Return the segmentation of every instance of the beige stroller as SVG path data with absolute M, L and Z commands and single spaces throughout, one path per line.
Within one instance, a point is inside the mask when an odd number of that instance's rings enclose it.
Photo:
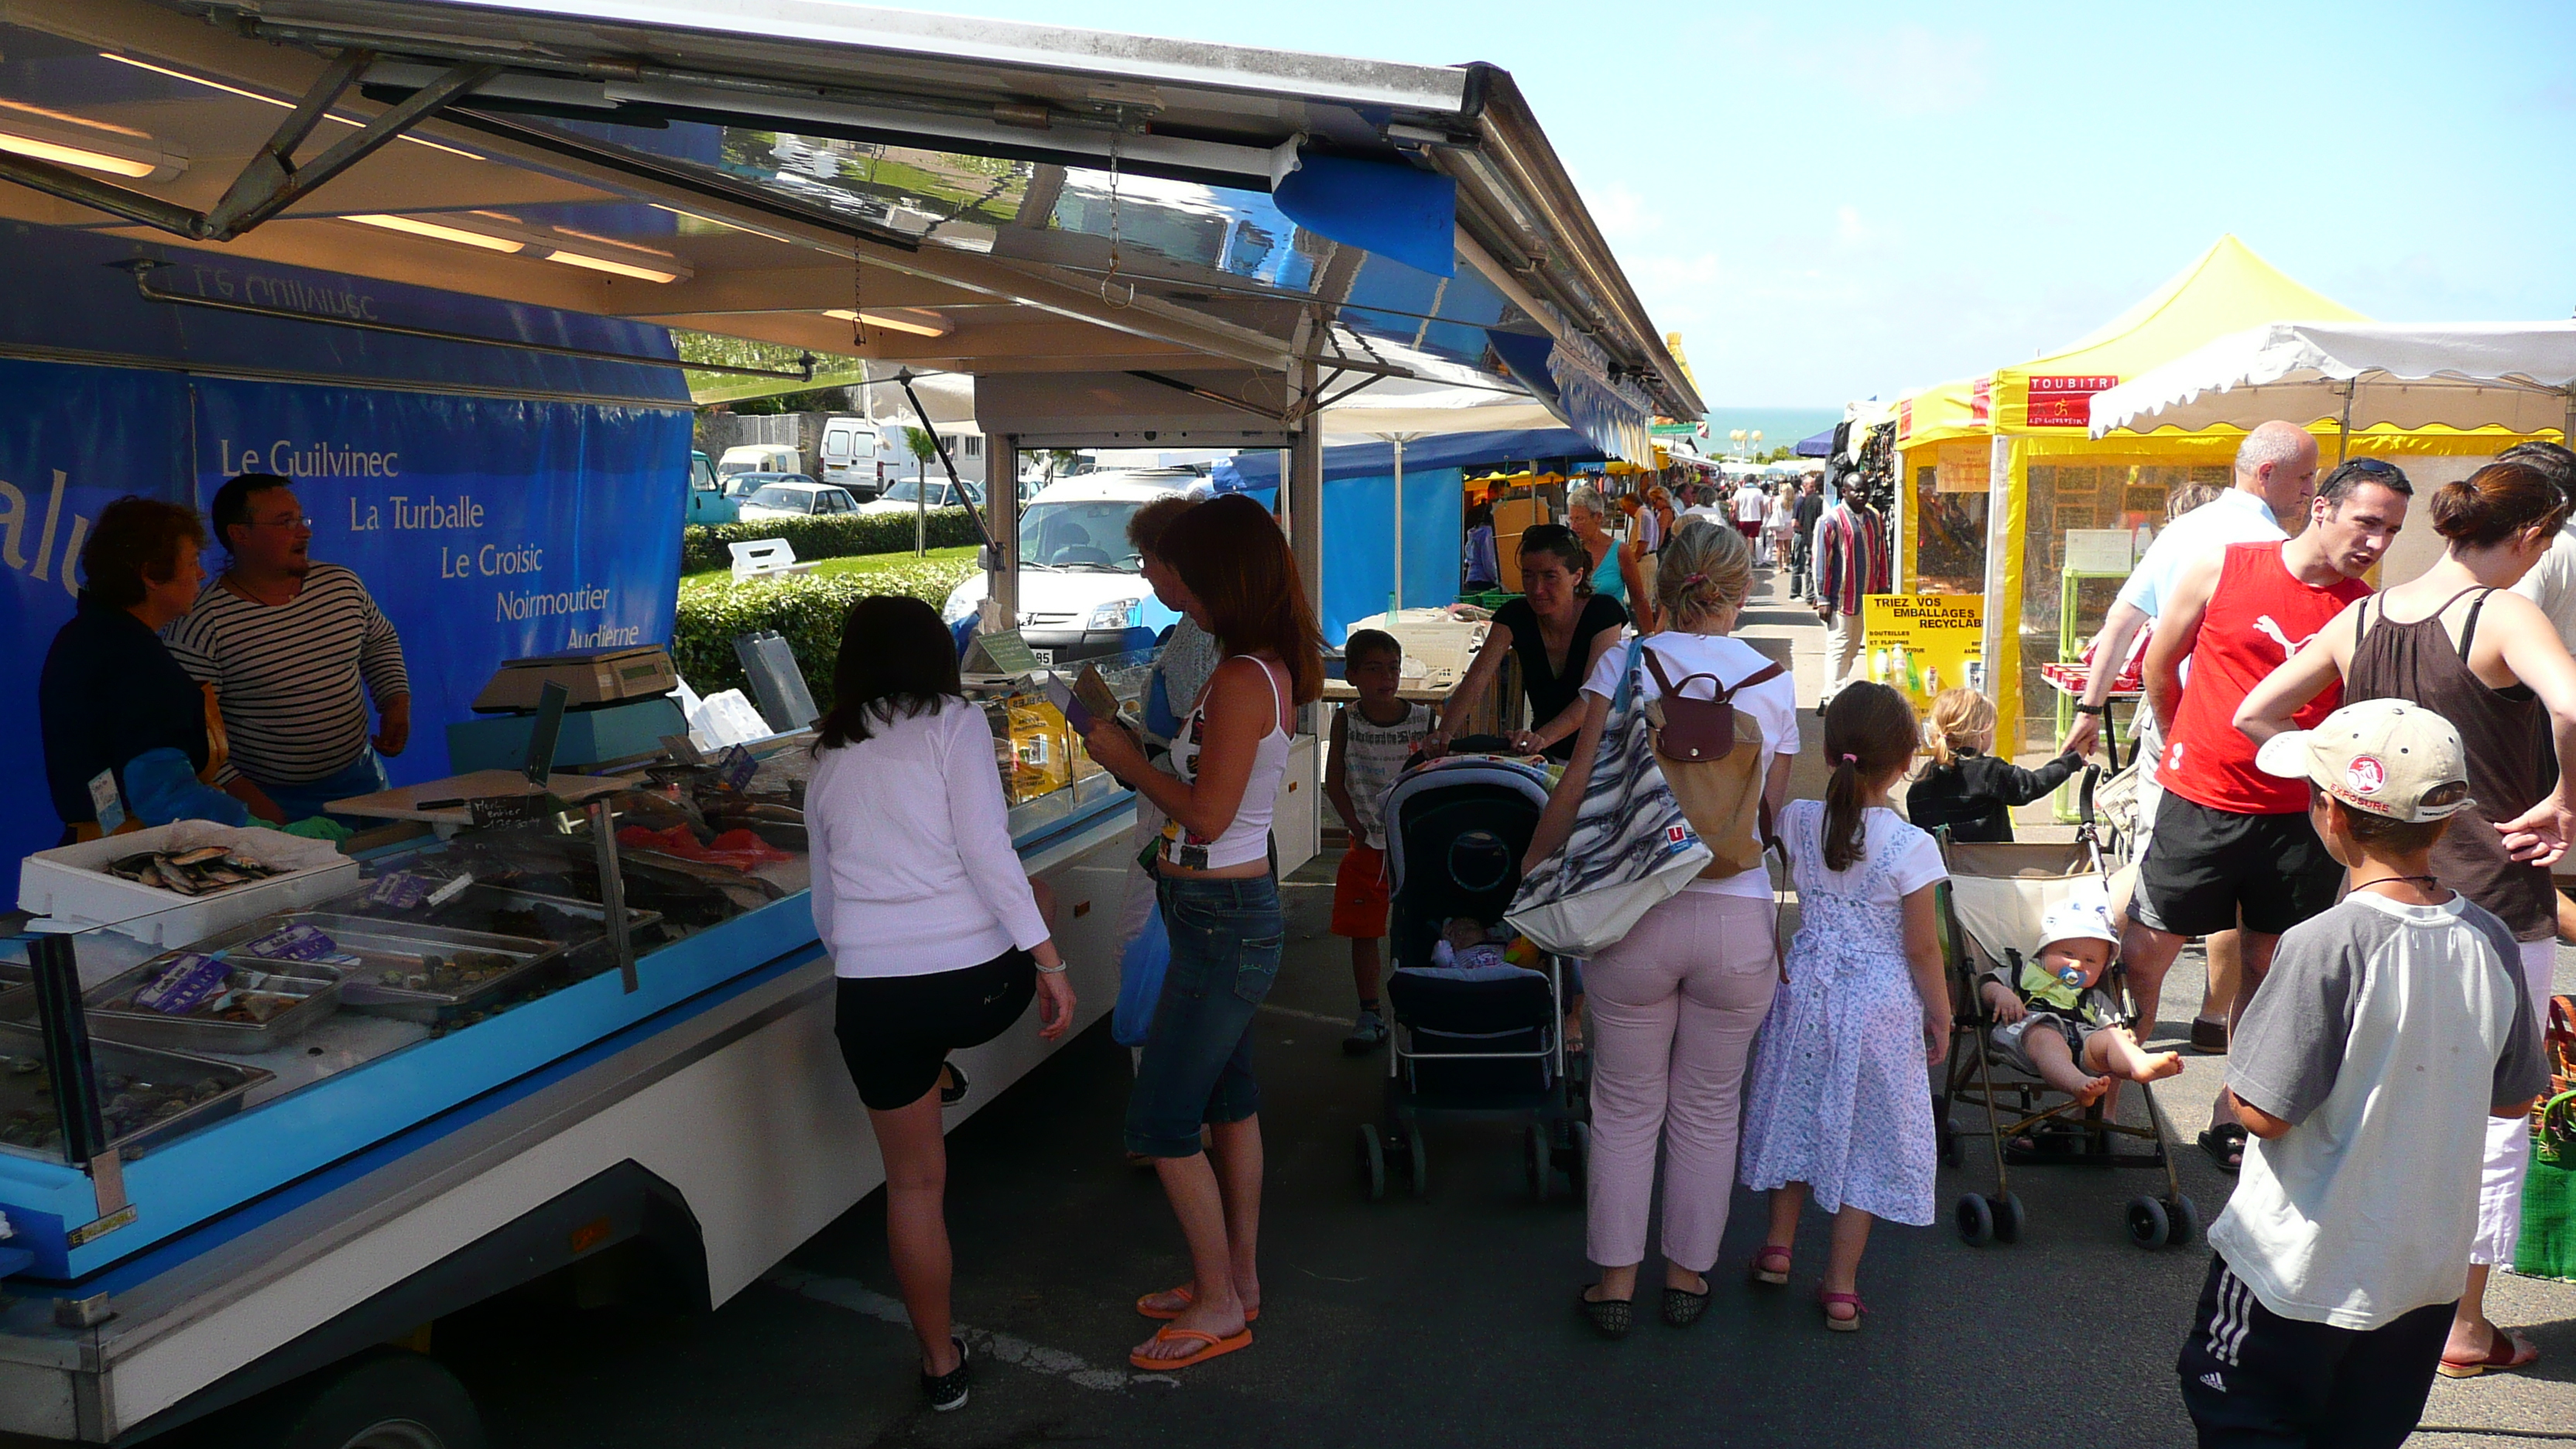
M 2164 1176 L 2165 1195 L 2131 1197 L 2123 1207 L 2129 1236 L 2140 1248 L 2179 1247 L 2195 1241 L 2201 1229 L 2197 1207 L 2181 1192 L 2170 1147 L 2173 1133 L 2150 1084 L 2122 1082 L 2116 1092 L 2142 1095 L 2146 1125 L 2124 1123 L 2097 1103 L 2089 1108 L 1999 1057 L 1989 1042 L 1994 1020 L 1976 985 L 1981 976 L 2000 965 L 2017 972 L 2045 913 L 2082 889 L 2107 889 L 2107 877 L 2090 806 L 2094 772 L 2088 771 L 2082 786 L 2083 815 L 2076 840 L 2063 844 L 1970 844 L 1940 838 L 1951 879 L 1942 890 L 1940 922 L 1954 1008 L 1949 1058 L 1934 1111 L 1944 1163 L 1962 1166 L 1962 1129 L 1951 1113 L 1959 1106 L 1982 1107 L 1996 1181 L 1994 1194 L 1966 1193 L 1955 1204 L 1955 1227 L 1970 1245 L 2017 1242 L 2025 1223 L 2024 1205 L 2010 1189 L 2009 1169 L 2032 1166 L 2077 1166 L 2155 1170 Z M 2136 1015 L 2122 964 L 2115 960 L 2102 982 L 2130 1019 Z

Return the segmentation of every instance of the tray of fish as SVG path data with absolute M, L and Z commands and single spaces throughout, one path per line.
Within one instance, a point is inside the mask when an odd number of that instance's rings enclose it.
M 370 905 L 343 905 L 351 913 L 392 920 L 413 921 L 436 927 L 561 943 L 570 975 L 580 980 L 617 966 L 615 954 L 607 938 L 605 908 L 600 903 L 479 883 L 470 884 L 444 903 L 403 909 Z M 627 911 L 628 935 L 633 949 L 639 956 L 663 943 L 660 912 L 630 906 Z
M 331 912 L 304 912 L 280 921 L 309 927 L 328 937 L 334 949 L 326 961 L 342 970 L 341 1004 L 351 1011 L 437 1024 L 496 1004 L 507 997 L 542 983 L 563 970 L 564 945 L 558 942 Z
M 358 865 L 331 845 L 254 826 L 234 827 L 203 821 L 184 821 L 28 854 L 20 866 L 19 908 L 77 927 L 106 926 L 155 946 L 172 947 L 188 944 L 260 915 L 312 904 L 346 892 L 358 883 Z
M 266 1070 L 94 1037 L 91 1047 L 92 1063 L 99 1080 L 101 1113 L 110 1143 L 129 1159 L 138 1151 L 239 1111 L 247 1093 L 273 1077 Z M 26 1024 L 0 1022 L 0 1145 L 58 1157 L 63 1143 L 50 1073 L 39 1033 Z
M 112 977 L 84 994 L 85 1011 L 94 1037 L 179 1051 L 247 1055 L 268 1051 L 295 1039 L 339 1007 L 343 985 L 342 971 L 320 963 L 261 960 L 234 950 L 220 957 L 195 949 L 170 952 Z

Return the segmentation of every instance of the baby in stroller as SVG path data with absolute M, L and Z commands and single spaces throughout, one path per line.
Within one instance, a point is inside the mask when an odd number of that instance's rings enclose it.
M 1978 985 L 1995 1023 L 1989 1041 L 2006 1060 L 2088 1107 L 2102 1098 L 2117 1077 L 2142 1082 L 2159 1080 L 2183 1070 L 2179 1055 L 2171 1051 L 2149 1053 L 2140 1046 L 2116 998 L 2100 984 L 2113 959 L 2118 939 L 2102 900 L 2080 896 L 2050 909 L 2043 918 L 2039 938 L 2029 961 L 1996 966 Z
M 1435 976 L 1463 980 L 1494 980 L 1543 974 L 1511 962 L 1506 947 L 1497 940 L 1497 933 L 1475 917 L 1462 915 L 1447 919 L 1430 953 L 1430 966 L 1410 968 Z

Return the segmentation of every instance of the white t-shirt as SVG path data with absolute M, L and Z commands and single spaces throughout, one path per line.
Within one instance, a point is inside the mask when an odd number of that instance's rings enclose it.
M 1645 647 L 1659 657 L 1668 676 L 1680 682 L 1686 698 L 1713 698 L 1718 684 L 1710 679 L 1684 681 L 1685 675 L 1708 674 L 1731 686 L 1775 662 L 1743 641 L 1723 636 L 1662 632 L 1648 637 Z M 1785 669 L 1777 677 L 1737 690 L 1732 699 L 1739 712 L 1759 725 L 1762 740 L 1775 754 L 1794 757 L 1801 749 L 1794 679 Z M 1624 675 L 1632 631 L 1623 631 L 1619 640 L 1607 649 L 1583 687 L 1583 693 L 1614 698 Z M 1769 900 L 1773 891 L 1768 871 L 1748 871 L 1724 878 L 1694 880 L 1686 889 Z M 1646 699 L 1661 693 L 1651 671 L 1641 668 Z
M 1857 895 L 1877 860 L 1893 857 L 1888 873 L 1871 899 L 1878 904 L 1896 904 L 1925 886 L 1947 878 L 1947 869 L 1934 836 L 1904 820 L 1899 813 L 1887 807 L 1872 807 L 1863 813 L 1863 852 L 1847 871 L 1822 870 L 1812 883 L 1801 875 L 1796 883 L 1802 891 L 1814 889 Z M 1810 829 L 1822 832 L 1826 812 L 1822 801 L 1796 801 L 1787 812 L 1795 820 L 1812 814 Z M 1785 820 L 1782 829 L 1793 828 Z
M 2476 1230 L 2480 1174 L 2491 1107 L 2514 1104 L 2545 1089 L 2548 1080 L 2512 934 L 2496 917 L 2458 896 L 2441 906 L 2414 906 L 2363 891 L 2283 934 L 2263 985 L 2239 1020 L 2227 1063 L 2227 1083 L 2245 1102 L 2292 1125 L 2277 1140 L 2250 1139 L 2228 1207 L 2209 1231 L 2210 1243 L 2265 1307 L 2281 1316 L 2367 1332 L 2412 1310 L 2457 1299 Z
M 819 752 L 806 802 L 814 925 L 843 977 L 893 977 L 934 973 L 984 963 L 1013 947 L 1032 948 L 1050 936 L 1009 833 L 993 737 L 980 708 L 952 698 L 933 713 L 871 724 L 871 738 Z
M 2154 540 L 2118 592 L 2117 601 L 2137 608 L 2151 619 L 2157 618 L 2186 567 L 2231 543 L 2280 540 L 2287 536 L 2261 496 L 2231 487 L 2217 498 L 2174 519 Z
M 2510 590 L 2530 600 L 2542 610 L 2563 642 L 2572 650 L 2576 650 L 2576 520 L 2562 525 L 2548 550 Z
M 1760 522 L 1765 515 L 1767 506 L 1765 493 L 1757 487 L 1745 487 L 1738 490 L 1733 496 L 1734 516 L 1738 522 Z

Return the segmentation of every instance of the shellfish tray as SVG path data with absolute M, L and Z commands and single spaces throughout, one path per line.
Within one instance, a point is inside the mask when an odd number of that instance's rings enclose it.
M 331 938 L 342 977 L 340 1001 L 349 1010 L 438 1025 L 496 1005 L 508 997 L 541 984 L 563 967 L 564 943 L 329 912 L 300 912 L 269 918 L 268 926 L 307 925 Z
M 100 1038 L 91 1041 L 92 1062 L 100 1084 L 100 1107 L 109 1145 L 129 1157 L 140 1149 L 240 1111 L 247 1093 L 273 1077 L 267 1070 Z M 61 1152 L 60 1124 L 41 1036 L 33 1026 L 0 1021 L 0 1147 L 51 1155 Z
M 220 987 L 201 1002 L 182 1011 L 158 1011 L 135 1000 L 191 957 L 210 958 L 213 954 L 203 947 L 169 952 L 116 975 L 83 993 L 85 1015 L 96 1038 L 185 1052 L 250 1055 L 271 1050 L 298 1037 L 339 1007 L 344 973 L 321 963 L 265 960 L 230 949 L 215 961 L 224 974 Z M 252 932 L 235 931 L 226 936 L 251 936 Z

